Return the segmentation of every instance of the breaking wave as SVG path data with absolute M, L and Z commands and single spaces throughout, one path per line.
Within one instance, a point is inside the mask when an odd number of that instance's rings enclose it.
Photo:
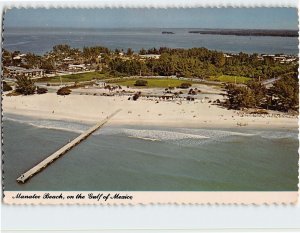
M 192 144 L 198 144 L 216 141 L 230 141 L 239 137 L 248 137 L 257 136 L 266 139 L 298 139 L 298 132 L 296 131 L 259 130 L 247 129 L 243 132 L 235 131 L 228 129 L 205 129 L 183 128 L 150 128 L 152 129 L 144 128 L 138 128 L 130 126 L 118 127 L 114 126 L 104 127 L 94 133 L 94 135 L 112 135 L 127 136 L 125 137 L 155 142 L 164 141 L 164 142 Z M 90 128 L 92 126 L 83 123 L 57 120 L 48 120 L 29 118 L 12 115 L 6 115 L 3 120 L 7 120 L 25 124 L 35 127 L 41 128 L 68 131 L 80 134 Z
M 29 125 L 34 127 L 41 128 L 59 130 L 67 131 L 77 133 L 79 134 L 83 132 L 89 128 L 91 126 L 79 123 L 73 122 L 69 122 L 54 120 L 33 119 L 21 118 L 15 117 L 17 118 L 8 117 L 4 117 L 3 120 L 6 120 Z

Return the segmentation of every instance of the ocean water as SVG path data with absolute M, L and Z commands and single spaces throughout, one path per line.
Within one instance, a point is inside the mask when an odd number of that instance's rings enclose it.
M 94 46 L 99 45 L 107 47 L 114 50 L 115 48 L 127 50 L 127 48 L 132 48 L 137 52 L 142 48 L 164 47 L 175 48 L 182 48 L 205 47 L 209 49 L 233 53 L 245 52 L 246 53 L 265 53 L 270 54 L 281 53 L 294 55 L 298 55 L 298 38 L 287 37 L 253 36 L 211 35 L 205 35 L 188 33 L 189 30 L 198 30 L 186 28 L 176 29 L 141 28 L 127 29 L 72 29 L 54 28 L 50 29 L 40 28 L 5 28 L 4 33 L 4 42 L 3 47 L 11 51 L 31 52 L 41 54 L 51 50 L 54 45 L 61 44 L 68 44 L 73 47 L 80 48 L 87 46 Z M 176 34 L 162 34 L 161 31 L 171 31 Z
M 18 176 L 32 167 L 90 126 L 74 122 L 67 122 L 21 117 L 5 114 L 3 126 L 4 140 L 4 184 L 6 190 L 18 190 L 85 191 L 89 190 L 100 191 L 241 191 L 296 191 L 298 182 L 298 132 L 287 130 L 253 129 L 237 128 L 231 129 L 191 128 L 140 126 L 132 126 L 126 125 L 116 126 L 108 124 L 88 138 L 24 184 L 18 184 L 16 180 Z

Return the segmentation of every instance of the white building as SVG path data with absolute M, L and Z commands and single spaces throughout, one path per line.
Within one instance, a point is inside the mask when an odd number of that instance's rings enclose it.
M 142 59 L 159 59 L 161 55 L 157 54 L 147 54 L 145 55 L 140 55 L 138 56 Z
M 87 69 L 85 65 L 86 64 L 73 65 L 75 64 L 69 64 L 68 67 L 69 70 L 76 71 L 82 71 Z
M 231 58 L 232 56 L 228 54 L 224 53 L 223 56 L 226 58 Z
M 45 71 L 42 69 L 27 69 L 22 67 L 12 66 L 7 66 L 9 67 L 4 67 L 7 69 L 10 76 L 15 77 L 21 75 L 25 75 L 23 76 L 29 77 L 34 79 L 35 78 L 40 78 L 44 77 Z
M 67 57 L 63 59 L 63 62 L 66 63 L 71 63 L 75 60 L 73 58 Z

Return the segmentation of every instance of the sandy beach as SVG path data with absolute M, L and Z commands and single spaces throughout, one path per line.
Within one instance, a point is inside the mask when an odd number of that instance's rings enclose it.
M 36 117 L 45 119 L 66 120 L 90 123 L 97 122 L 106 117 L 114 111 L 118 109 L 123 110 L 110 120 L 110 124 L 147 125 L 181 126 L 198 127 L 225 127 L 270 128 L 277 128 L 298 129 L 298 118 L 285 115 L 280 115 L 272 114 L 260 116 L 261 115 L 246 115 L 238 111 L 226 109 L 207 102 L 221 97 L 218 95 L 210 95 L 210 99 L 190 101 L 182 101 L 178 100 L 166 101 L 162 101 L 150 100 L 144 97 L 137 100 L 138 101 L 128 100 L 128 96 L 99 96 L 72 94 L 68 96 L 59 96 L 55 93 L 48 93 L 43 95 L 21 96 L 3 96 L 3 107 L 4 117 L 6 113 L 19 115 Z

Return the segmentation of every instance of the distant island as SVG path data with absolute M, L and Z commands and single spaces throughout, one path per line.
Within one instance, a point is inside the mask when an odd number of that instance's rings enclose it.
M 163 31 L 162 34 L 176 34 L 174 32 L 168 31 Z
M 211 29 L 205 29 L 207 30 L 203 30 L 189 31 L 189 33 L 202 34 L 221 35 L 227 35 L 246 36 L 268 36 L 287 37 L 298 37 L 298 31 L 296 30 L 273 30 L 253 29 L 215 29 L 217 30 Z

